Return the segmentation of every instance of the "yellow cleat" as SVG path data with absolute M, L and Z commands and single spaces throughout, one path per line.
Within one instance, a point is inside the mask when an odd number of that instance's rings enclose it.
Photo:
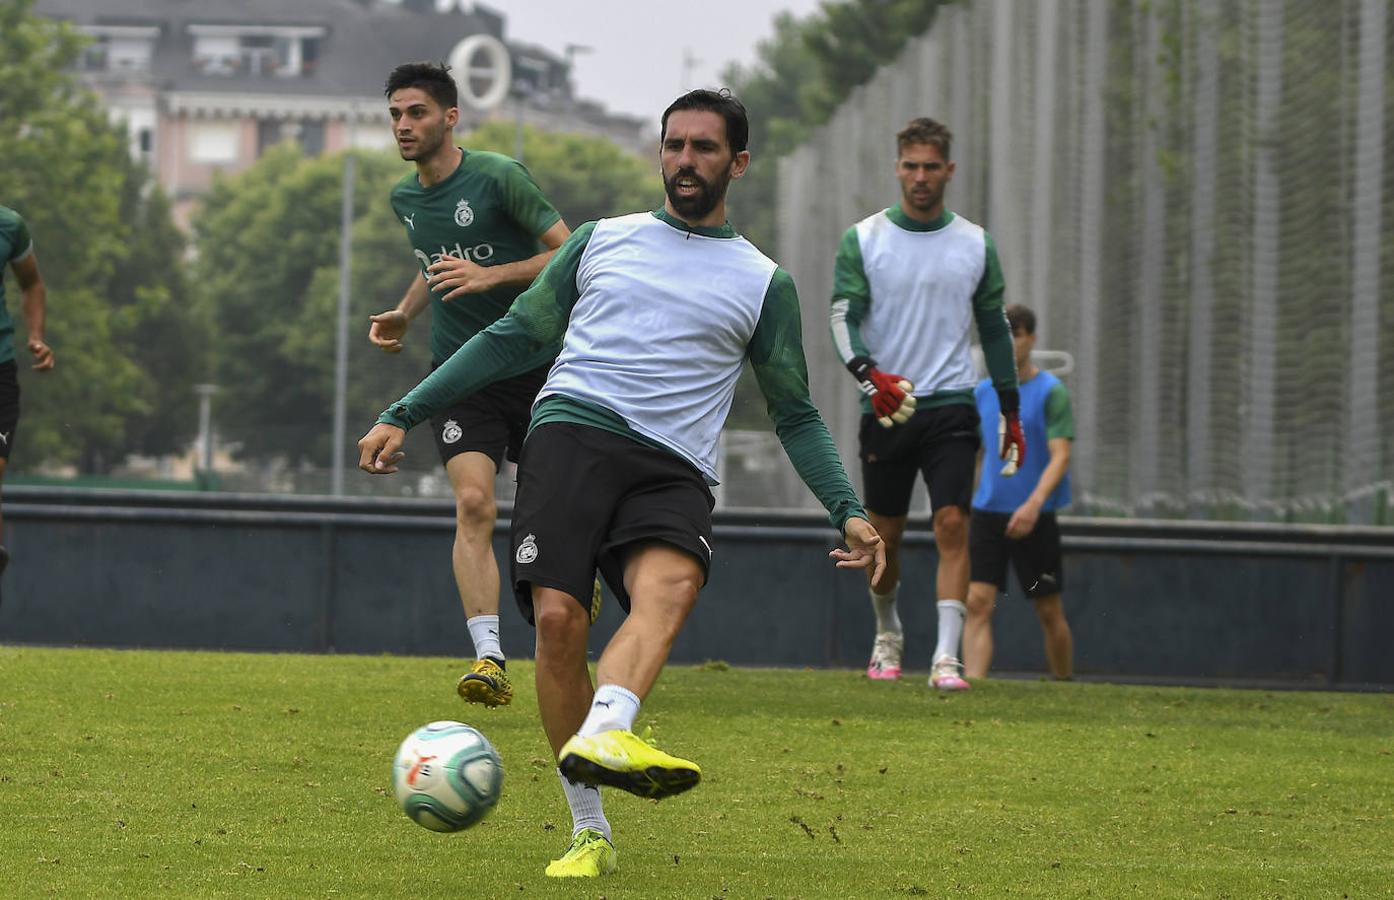
M 693 787 L 701 780 L 701 769 L 696 763 L 669 755 L 627 730 L 610 730 L 590 737 L 572 736 L 561 750 L 559 767 L 563 775 L 572 781 L 614 787 L 645 798 L 660 799 L 678 794 Z
M 483 704 L 488 707 L 495 707 L 509 704 L 514 696 L 511 682 L 503 668 L 493 659 L 485 657 L 476 661 L 471 671 L 463 676 L 458 683 L 457 692 L 466 702 Z
M 592 625 L 596 622 L 600 612 L 602 604 L 602 588 L 600 579 L 596 578 L 593 585 L 593 592 L 589 609 L 589 620 Z
M 583 829 L 573 837 L 572 842 L 561 858 L 550 862 L 545 871 L 546 877 L 561 878 L 592 878 L 617 871 L 617 852 L 609 840 L 598 831 L 591 829 Z

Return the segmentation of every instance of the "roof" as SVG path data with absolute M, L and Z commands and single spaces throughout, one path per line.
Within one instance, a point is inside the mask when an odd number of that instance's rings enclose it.
M 460 39 L 480 32 L 503 38 L 504 17 L 476 3 L 469 12 L 414 12 L 396 5 L 363 3 L 356 0 L 187 0 L 37 0 L 35 12 L 82 26 L 157 26 L 161 31 L 151 63 L 150 79 L 162 89 L 215 93 L 316 95 L 363 97 L 380 95 L 388 72 L 400 63 L 414 61 L 444 61 Z M 193 61 L 191 25 L 307 26 L 325 28 L 314 71 L 300 77 L 284 78 L 239 74 L 226 76 L 201 73 Z M 530 45 L 512 44 L 513 49 L 561 63 L 561 57 Z

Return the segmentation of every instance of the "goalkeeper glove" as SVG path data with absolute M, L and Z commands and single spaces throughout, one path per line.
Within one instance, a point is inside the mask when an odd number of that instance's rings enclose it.
M 1019 467 L 1025 460 L 1026 444 L 1019 416 L 1019 393 L 1015 390 L 1002 390 L 998 392 L 1000 408 L 1003 412 L 999 417 L 1000 457 L 1004 462 L 1000 472 L 1003 476 L 1010 477 L 1016 474 Z
M 845 365 L 859 383 L 860 390 L 870 399 L 874 414 L 881 426 L 887 428 L 906 422 L 915 411 L 916 401 L 912 393 L 914 385 L 900 376 L 883 373 L 877 368 L 874 360 L 865 356 L 857 356 Z

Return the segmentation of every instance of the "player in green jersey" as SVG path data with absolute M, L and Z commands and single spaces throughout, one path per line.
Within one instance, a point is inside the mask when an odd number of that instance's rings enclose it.
M 3 480 L 13 444 L 19 416 L 19 390 L 13 340 L 14 324 L 5 303 L 4 268 L 8 267 L 13 271 L 20 289 L 22 314 L 26 322 L 28 337 L 28 349 L 34 358 L 33 369 L 44 373 L 54 368 L 54 354 L 44 339 L 46 307 L 46 291 L 27 226 L 21 216 L 10 208 L 0 205 L 0 480 Z M 0 574 L 9 562 L 9 551 L 0 543 Z
M 369 341 L 389 353 L 399 353 L 410 322 L 429 306 L 432 310 L 431 345 L 434 369 L 475 334 L 501 317 L 571 232 L 520 162 L 498 154 L 463 149 L 454 143 L 453 129 L 459 120 L 456 85 L 447 66 L 416 62 L 397 67 L 388 78 L 385 91 L 399 152 L 417 168 L 394 187 L 389 200 L 410 241 L 419 270 L 397 307 L 371 317 Z M 458 691 L 465 700 L 493 706 L 510 703 L 512 694 L 499 637 L 499 574 L 492 547 L 496 512 L 493 482 L 505 456 L 515 461 L 528 425 L 531 407 L 556 352 L 554 348 L 529 358 L 507 378 L 452 403 L 432 419 L 432 430 L 456 500 L 456 532 L 451 562 L 475 651 L 475 667 L 459 681 Z

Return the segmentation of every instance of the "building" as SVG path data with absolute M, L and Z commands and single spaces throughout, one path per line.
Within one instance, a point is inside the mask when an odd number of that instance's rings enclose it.
M 132 155 L 146 163 L 174 202 L 177 219 L 186 223 L 193 201 L 210 187 L 216 174 L 241 172 L 282 139 L 294 139 L 311 155 L 350 147 L 379 148 L 393 144 L 382 88 L 386 74 L 399 63 L 416 60 L 448 60 L 461 79 L 463 124 L 466 129 L 491 118 L 506 118 L 549 130 L 603 135 L 636 152 L 649 152 L 653 142 L 647 121 L 607 113 L 601 105 L 573 96 L 569 57 L 507 38 L 504 15 L 469 0 L 133 0 L 37 0 L 36 13 L 69 22 L 92 39 L 79 61 L 80 76 L 105 102 L 112 117 L 127 124 Z

